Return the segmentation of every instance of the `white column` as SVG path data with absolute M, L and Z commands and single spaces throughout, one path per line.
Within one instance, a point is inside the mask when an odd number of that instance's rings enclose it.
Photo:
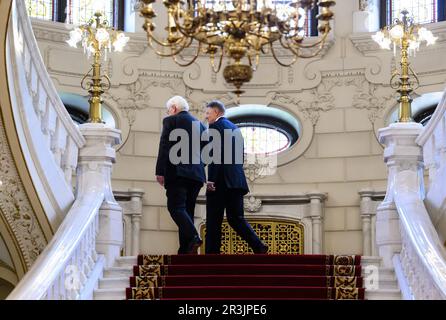
M 323 243 L 324 239 L 323 234 L 324 230 L 323 225 L 323 203 L 326 197 L 326 195 L 317 191 L 311 192 L 307 194 L 310 198 L 310 216 L 312 223 L 312 254 L 322 254 L 324 248 Z
M 394 254 L 401 252 L 401 238 L 399 217 L 394 202 L 394 181 L 396 173 L 402 170 L 417 170 L 422 163 L 422 152 L 421 147 L 416 144 L 415 141 L 422 129 L 422 125 L 417 123 L 393 123 L 387 127 L 379 130 L 379 139 L 386 147 L 384 151 L 384 160 L 388 168 L 388 180 L 386 194 L 385 198 L 377 209 L 376 228 L 376 241 L 379 254 L 383 259 L 383 266 L 388 267 L 393 267 L 392 259 Z
M 119 144 L 121 140 L 119 130 L 109 127 L 104 124 L 96 124 L 88 123 L 80 125 L 80 129 L 86 141 L 86 145 L 79 152 L 79 164 L 88 163 L 89 168 L 97 171 L 101 176 L 104 181 L 104 200 L 99 210 L 99 229 L 96 244 L 96 249 L 98 253 L 104 254 L 106 261 L 106 266 L 112 266 L 116 258 L 120 256 L 120 252 L 123 244 L 123 224 L 122 209 L 115 200 L 112 192 L 111 183 L 111 179 L 112 163 L 115 162 L 115 151 L 113 146 Z
M 363 255 L 368 256 L 373 255 L 372 250 L 373 245 L 374 247 L 374 233 L 373 216 L 375 216 L 375 212 L 372 200 L 373 193 L 375 192 L 371 189 L 364 189 L 359 192 L 361 198 L 360 205 L 360 212 L 362 223 L 363 245 Z

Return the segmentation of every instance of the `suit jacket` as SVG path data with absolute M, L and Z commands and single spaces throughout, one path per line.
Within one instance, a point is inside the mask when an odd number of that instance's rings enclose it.
M 180 177 L 186 178 L 203 183 L 206 181 L 204 166 L 201 157 L 201 152 L 203 145 L 201 141 L 201 135 L 205 128 L 202 123 L 185 110 L 174 115 L 166 117 L 163 121 L 163 127 L 159 147 L 158 157 L 156 167 L 156 175 L 164 176 L 165 180 L 165 187 L 173 183 Z M 169 154 L 171 150 L 177 143 L 185 144 L 185 149 L 174 150 L 173 154 L 177 155 L 181 159 L 179 163 L 172 163 Z M 184 136 L 176 137 L 174 141 L 169 141 L 169 136 L 174 129 L 183 129 L 182 133 L 187 133 L 187 142 Z M 181 143 L 182 139 L 185 139 L 185 142 Z M 188 155 L 182 153 L 188 151 Z M 192 146 L 195 142 L 195 147 Z
M 219 132 L 221 139 L 221 156 L 220 163 L 211 162 L 208 166 L 208 181 L 215 182 L 216 187 L 223 182 L 228 189 L 238 189 L 242 190 L 244 194 L 248 193 L 249 189 L 243 168 L 244 152 L 243 138 L 239 128 L 225 117 L 222 117 L 208 127 L 210 129 L 214 129 Z M 225 129 L 234 135 L 231 139 L 232 158 L 230 153 L 231 151 L 227 149 L 231 146 L 224 142 Z M 230 163 L 225 163 L 225 160 L 231 160 Z M 212 143 L 212 134 L 210 138 L 210 143 Z

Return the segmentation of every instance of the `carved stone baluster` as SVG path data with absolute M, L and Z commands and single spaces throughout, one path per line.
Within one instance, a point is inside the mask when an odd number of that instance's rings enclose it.
M 69 185 L 71 185 L 72 177 L 77 164 L 77 161 L 78 149 L 73 140 L 73 139 L 68 136 L 67 137 L 67 144 L 64 152 L 62 156 L 62 160 L 61 167 L 64 173 L 65 179 Z
M 435 170 L 434 151 L 435 146 L 434 145 L 434 141 L 432 137 L 426 142 L 426 143 L 423 148 L 423 155 L 425 166 L 428 170 L 429 178 L 429 187 L 434 180 L 434 179 L 436 171 Z
M 56 163 L 60 168 L 62 164 L 62 154 L 63 154 L 67 144 L 67 135 L 66 130 L 63 126 L 62 121 L 58 118 L 57 117 L 56 124 L 56 128 L 55 133 L 52 137 L 51 145 L 51 149 L 53 153 Z
M 52 138 L 55 132 L 56 128 L 56 114 L 51 104 L 48 104 L 45 113 L 42 124 L 42 131 L 45 136 L 47 144 L 47 146 L 50 150 L 51 146 Z
M 445 125 L 446 127 L 445 121 L 446 121 L 445 117 L 442 117 L 441 122 L 437 127 L 435 131 L 435 135 L 437 136 L 438 145 L 437 150 L 438 148 L 439 166 L 443 168 L 446 164 L 446 130 Z

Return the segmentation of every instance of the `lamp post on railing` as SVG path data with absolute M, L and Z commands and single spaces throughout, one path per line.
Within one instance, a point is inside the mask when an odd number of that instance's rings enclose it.
M 81 41 L 84 51 L 89 58 L 93 54 L 93 60 L 92 67 L 82 80 L 81 85 L 84 90 L 88 90 L 90 96 L 89 100 L 90 108 L 88 122 L 95 123 L 102 123 L 102 113 L 101 106 L 103 101 L 101 95 L 110 88 L 110 80 L 107 74 L 101 72 L 102 60 L 107 60 L 107 52 L 113 51 L 117 52 L 121 52 L 129 39 L 123 32 L 117 31 L 113 28 L 109 27 L 107 19 L 105 20 L 102 13 L 98 11 L 94 14 L 94 18 L 90 19 L 87 24 L 78 27 L 70 32 L 70 39 L 66 41 L 70 46 L 77 48 L 77 43 Z
M 390 46 L 393 42 L 393 49 L 395 57 L 397 46 L 401 51 L 401 57 L 400 61 L 401 71 L 395 70 L 392 75 L 390 82 L 391 87 L 396 90 L 400 94 L 399 103 L 399 111 L 398 122 L 412 122 L 411 105 L 412 99 L 410 95 L 412 91 L 416 89 L 419 85 L 419 80 L 412 68 L 410 66 L 409 57 L 415 54 L 424 40 L 428 46 L 435 43 L 437 37 L 434 37 L 431 31 L 414 23 L 413 17 L 409 17 L 409 11 L 403 10 L 401 19 L 396 19 L 392 25 L 385 27 L 380 31 L 371 37 L 379 44 L 382 49 L 391 49 Z

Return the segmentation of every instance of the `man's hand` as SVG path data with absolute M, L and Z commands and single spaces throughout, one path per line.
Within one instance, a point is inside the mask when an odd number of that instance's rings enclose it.
M 212 191 L 212 192 L 216 190 L 215 185 L 215 183 L 213 182 L 209 182 L 211 181 L 207 182 L 207 191 Z
M 164 176 L 158 176 L 157 174 L 156 178 L 157 182 L 162 186 L 164 186 Z

